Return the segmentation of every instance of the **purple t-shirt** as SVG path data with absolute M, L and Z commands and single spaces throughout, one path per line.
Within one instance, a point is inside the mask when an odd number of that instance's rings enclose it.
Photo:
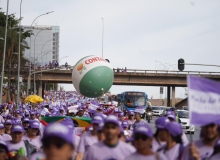
M 98 142 L 98 138 L 92 135 L 91 132 L 87 132 L 83 134 L 82 134 L 79 145 L 78 150 L 78 152 L 82 153 L 86 154 L 85 153 L 91 145 L 92 145 L 97 142 Z
M 165 146 L 164 149 L 161 150 L 157 153 L 161 153 L 163 154 L 168 158 L 166 159 L 173 160 L 178 160 L 179 158 L 179 150 L 180 144 L 178 143 L 175 145 L 170 149 L 169 150 L 165 150 Z
M 153 138 L 152 145 L 152 149 L 150 149 L 154 152 L 155 152 L 160 148 L 165 145 L 166 145 L 166 142 L 160 142 L 160 144 L 157 142 L 155 138 Z
M 218 153 L 212 156 L 211 157 L 209 160 L 220 160 L 220 153 Z
M 135 120 L 133 122 L 130 120 L 128 120 L 129 126 L 130 126 L 130 130 L 133 131 L 134 127 L 133 124 L 134 126 Z
M 17 155 L 20 148 L 23 147 L 23 148 L 25 152 L 25 156 L 27 156 L 27 154 L 25 144 L 23 140 L 21 142 L 17 143 L 12 143 L 11 141 L 7 141 L 8 146 L 9 150 L 9 151 L 13 157 L 14 156 Z
M 213 147 L 207 146 L 204 144 L 202 139 L 200 139 L 194 142 L 194 143 L 198 149 L 200 154 L 201 159 L 209 158 L 213 153 L 214 150 Z M 181 160 L 193 160 L 193 159 L 190 152 L 189 145 L 190 145 L 189 143 L 186 147 Z
M 22 138 L 22 140 L 27 140 L 38 150 L 40 150 L 41 146 L 43 145 L 41 141 L 41 137 L 39 136 L 35 137 L 37 138 L 31 139 L 26 135 L 25 134 Z
M 112 147 L 107 146 L 104 142 L 99 142 L 90 147 L 85 158 L 87 160 L 123 160 L 128 156 L 135 152 L 136 150 L 133 146 L 125 143 L 126 142 L 118 141 L 118 144 L 116 146 Z
M 156 154 L 147 156 L 139 154 L 139 153 L 136 152 L 130 155 L 126 158 L 123 160 L 157 160 Z M 158 152 L 159 160 L 168 160 L 166 156 L 165 156 L 161 153 L 159 154 Z
M 148 126 L 147 122 L 143 120 L 139 121 L 141 122 L 135 121 L 135 122 L 133 126 L 134 126 L 134 129 L 140 126 Z
M 2 137 L 3 140 L 6 141 L 11 141 L 12 139 L 10 135 L 8 134 L 3 134 Z

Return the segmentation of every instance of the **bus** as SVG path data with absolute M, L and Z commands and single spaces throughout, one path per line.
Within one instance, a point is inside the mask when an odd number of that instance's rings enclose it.
M 128 91 L 121 93 L 121 106 L 120 104 L 121 110 L 127 109 L 125 110 L 130 110 L 134 111 L 136 107 L 144 106 L 146 108 L 147 103 L 148 99 L 148 95 L 144 92 L 132 91 Z

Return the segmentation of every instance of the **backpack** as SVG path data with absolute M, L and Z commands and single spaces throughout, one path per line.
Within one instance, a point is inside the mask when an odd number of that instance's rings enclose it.
M 37 150 L 28 140 L 24 140 L 25 145 L 27 154 L 27 156 L 29 159 L 31 155 L 37 152 Z

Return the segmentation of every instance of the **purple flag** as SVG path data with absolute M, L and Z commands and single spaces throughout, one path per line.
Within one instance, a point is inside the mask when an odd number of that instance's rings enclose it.
M 190 122 L 191 124 L 203 126 L 212 123 L 220 122 L 220 83 L 219 83 L 215 81 L 203 78 L 192 76 L 188 76 L 187 80 L 188 88 L 188 94 L 189 112 Z

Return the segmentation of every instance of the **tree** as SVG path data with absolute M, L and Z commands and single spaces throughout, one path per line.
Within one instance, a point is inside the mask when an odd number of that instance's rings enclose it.
M 16 18 L 14 14 L 12 14 L 8 16 L 8 23 L 7 30 L 8 28 L 7 37 L 6 49 L 5 62 L 5 68 L 9 69 L 8 70 L 7 75 L 8 80 L 8 84 L 7 101 L 9 101 L 9 94 L 11 98 L 12 101 L 13 99 L 12 93 L 15 97 L 15 91 L 16 85 L 12 84 L 11 83 L 11 73 L 12 67 L 11 65 L 16 63 L 17 65 L 18 59 L 18 55 L 12 53 L 18 53 L 19 45 L 19 28 L 18 23 L 19 25 L 19 19 Z M 25 32 L 23 28 L 21 28 L 21 40 L 20 47 L 21 51 L 20 58 L 21 62 L 21 66 L 25 64 L 28 61 L 24 58 L 23 54 L 25 50 L 25 49 L 29 49 L 29 48 L 25 39 L 31 35 L 31 31 L 30 30 L 26 31 Z M 4 13 L 5 12 L 0 12 L 0 37 L 4 37 L 5 32 L 6 16 Z M 2 65 L 3 53 L 3 45 L 4 41 L 0 41 L 0 65 Z

